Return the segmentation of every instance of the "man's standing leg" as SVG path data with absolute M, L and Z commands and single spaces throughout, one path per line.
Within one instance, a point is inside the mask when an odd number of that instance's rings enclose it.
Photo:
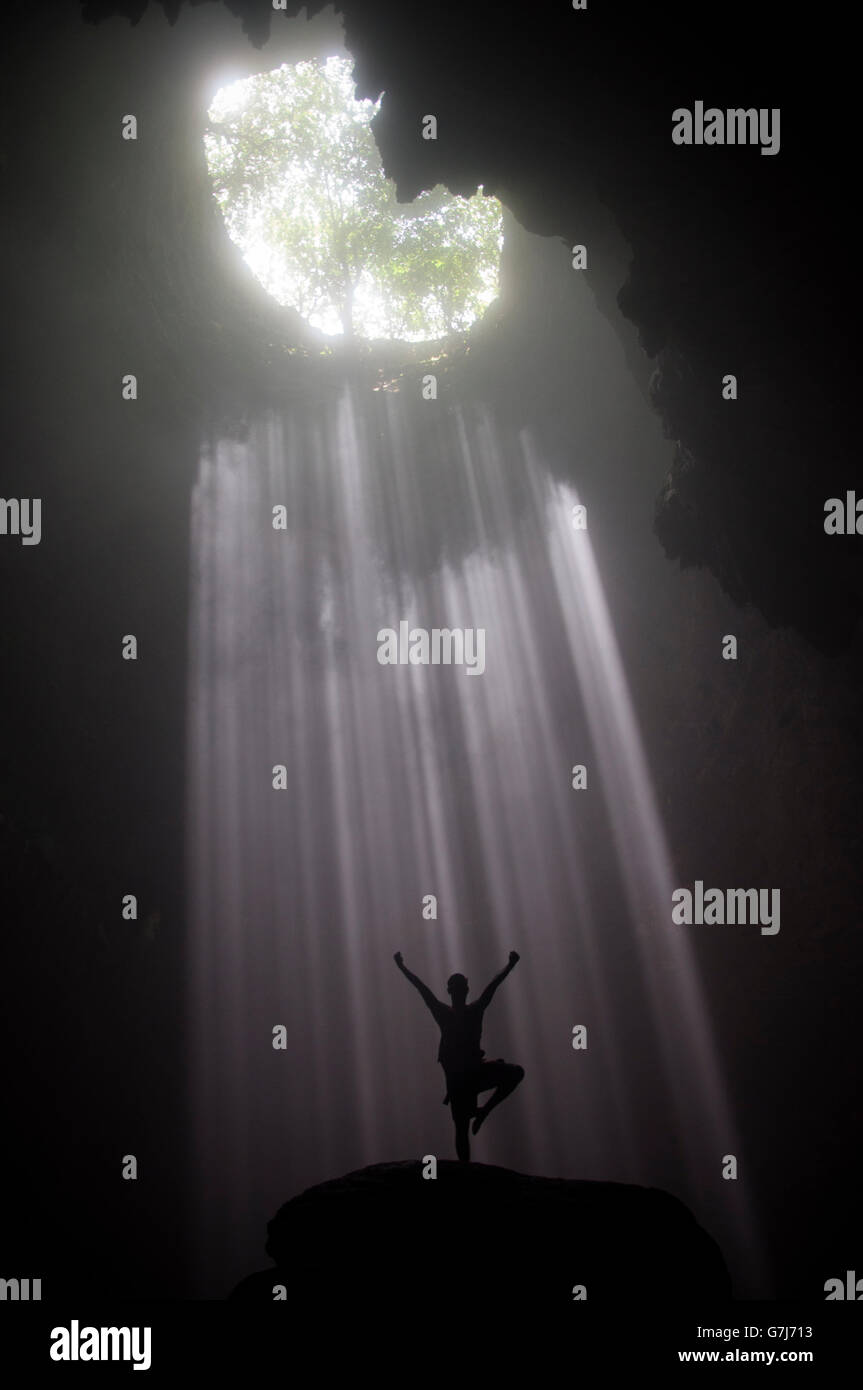
M 456 1133 L 456 1150 L 458 1158 L 461 1162 L 468 1162 L 470 1158 L 469 1129 L 470 1121 L 476 1111 L 476 1089 L 469 1082 L 448 1078 L 448 1085 L 451 1109 Z

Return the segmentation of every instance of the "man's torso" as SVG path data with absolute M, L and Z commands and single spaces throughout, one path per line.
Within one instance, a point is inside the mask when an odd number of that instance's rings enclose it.
M 480 1046 L 484 1009 L 477 1001 L 458 1010 L 444 1005 L 436 1017 L 442 1033 L 438 1056 L 438 1060 L 448 1075 L 466 1072 L 480 1065 L 485 1054 Z

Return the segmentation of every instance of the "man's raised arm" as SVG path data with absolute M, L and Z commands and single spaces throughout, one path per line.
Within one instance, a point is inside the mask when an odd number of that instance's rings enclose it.
M 508 964 L 487 986 L 480 997 L 479 1002 L 486 1008 L 491 1001 L 497 988 L 512 970 L 519 959 L 518 953 L 512 950 L 509 955 L 509 960 Z
M 394 960 L 400 970 L 416 988 L 429 1008 L 434 1013 L 441 1007 L 440 1003 L 426 985 L 404 965 L 401 951 L 394 954 Z

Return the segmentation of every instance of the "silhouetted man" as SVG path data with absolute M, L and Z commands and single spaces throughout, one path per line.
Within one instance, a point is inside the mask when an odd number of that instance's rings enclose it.
M 470 1161 L 468 1129 L 473 1118 L 472 1132 L 476 1134 L 489 1113 L 514 1090 L 524 1076 L 523 1067 L 499 1060 L 485 1062 L 480 1044 L 484 1011 L 491 1001 L 497 988 L 519 961 L 518 953 L 511 951 L 507 965 L 489 984 L 475 1003 L 465 1004 L 469 988 L 467 979 L 461 974 L 453 974 L 446 984 L 452 1002 L 451 1007 L 438 1000 L 423 982 L 405 967 L 401 953 L 397 952 L 393 958 L 400 970 L 417 989 L 440 1027 L 441 1037 L 438 1059 L 445 1071 L 448 1092 L 443 1102 L 450 1104 L 456 1131 L 456 1152 L 462 1162 Z M 478 1094 L 491 1088 L 494 1093 L 483 1106 L 477 1106 Z

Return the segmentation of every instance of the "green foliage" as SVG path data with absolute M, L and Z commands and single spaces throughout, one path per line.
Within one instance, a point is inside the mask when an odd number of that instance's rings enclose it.
M 269 291 L 325 331 L 364 336 L 427 341 L 465 330 L 496 295 L 501 239 L 501 209 L 496 199 L 455 197 L 439 187 L 423 194 L 411 205 L 397 204 L 392 183 L 385 178 L 369 124 L 376 105 L 354 100 L 349 60 L 332 58 L 284 67 L 225 89 L 214 102 L 204 142 L 216 196 L 230 232 Z

